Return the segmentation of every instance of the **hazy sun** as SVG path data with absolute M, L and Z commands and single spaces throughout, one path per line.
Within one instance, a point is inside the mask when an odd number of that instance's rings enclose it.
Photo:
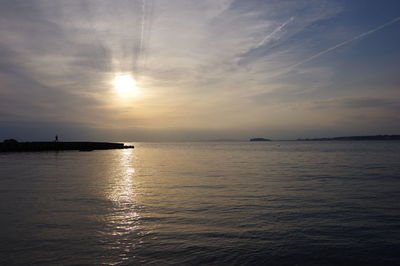
M 128 98 L 136 96 L 138 89 L 136 85 L 136 81 L 129 75 L 118 75 L 114 78 L 113 82 L 114 88 L 120 97 Z

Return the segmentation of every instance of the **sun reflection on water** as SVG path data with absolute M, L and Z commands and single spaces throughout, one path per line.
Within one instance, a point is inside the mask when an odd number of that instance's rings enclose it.
M 130 148 L 125 150 L 121 151 L 119 167 L 117 167 L 113 177 L 115 179 L 113 183 L 113 189 L 109 195 L 110 200 L 115 204 L 121 207 L 126 207 L 134 203 L 134 199 L 135 195 L 134 190 L 135 185 L 134 182 L 134 178 L 135 170 L 132 165 L 133 152 Z
M 141 218 L 138 212 L 136 188 L 135 185 L 135 168 L 133 167 L 134 153 L 132 149 L 120 150 L 116 161 L 116 165 L 112 172 L 112 176 L 110 176 L 110 189 L 107 196 L 114 206 L 106 219 L 107 219 L 108 234 L 112 242 L 111 245 L 111 249 L 120 253 L 119 254 L 120 262 L 126 261 L 132 253 L 134 249 L 138 247 L 141 243 L 140 239 L 143 233 L 140 229 L 139 223 Z

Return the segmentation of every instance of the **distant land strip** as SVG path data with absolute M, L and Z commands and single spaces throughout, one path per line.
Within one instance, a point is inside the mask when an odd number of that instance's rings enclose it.
M 251 138 L 250 141 L 272 141 L 270 139 L 262 138 Z
M 0 152 L 13 152 L 36 151 L 59 151 L 68 150 L 89 151 L 98 150 L 119 149 L 123 149 L 134 148 L 134 146 L 126 146 L 122 143 L 95 142 L 60 142 L 56 141 L 50 142 L 19 142 L 13 139 L 8 139 L 1 143 L 0 144 Z
M 342 137 L 324 138 L 313 138 L 297 139 L 297 141 L 337 141 L 335 140 L 344 141 L 357 141 L 376 140 L 400 140 L 400 135 L 376 135 L 372 136 L 346 136 Z

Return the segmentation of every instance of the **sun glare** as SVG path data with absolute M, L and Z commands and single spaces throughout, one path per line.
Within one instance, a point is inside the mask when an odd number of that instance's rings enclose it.
M 131 76 L 127 75 L 119 75 L 114 78 L 113 82 L 114 88 L 120 97 L 126 98 L 130 98 L 136 96 L 138 89 L 136 85 L 136 82 Z

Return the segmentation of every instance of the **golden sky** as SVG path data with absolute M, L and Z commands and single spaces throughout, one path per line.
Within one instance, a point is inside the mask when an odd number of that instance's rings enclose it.
M 399 81 L 400 33 L 399 1 L 369 1 L 359 2 L 327 1 L 195 0 L 79 1 L 31 1 L 6 1 L 0 10 L 0 57 L 0 138 L 47 139 L 56 134 L 72 140 L 87 139 L 128 141 L 232 139 L 246 139 L 257 136 L 279 139 L 347 135 L 396 134 L 400 129 L 400 94 Z

